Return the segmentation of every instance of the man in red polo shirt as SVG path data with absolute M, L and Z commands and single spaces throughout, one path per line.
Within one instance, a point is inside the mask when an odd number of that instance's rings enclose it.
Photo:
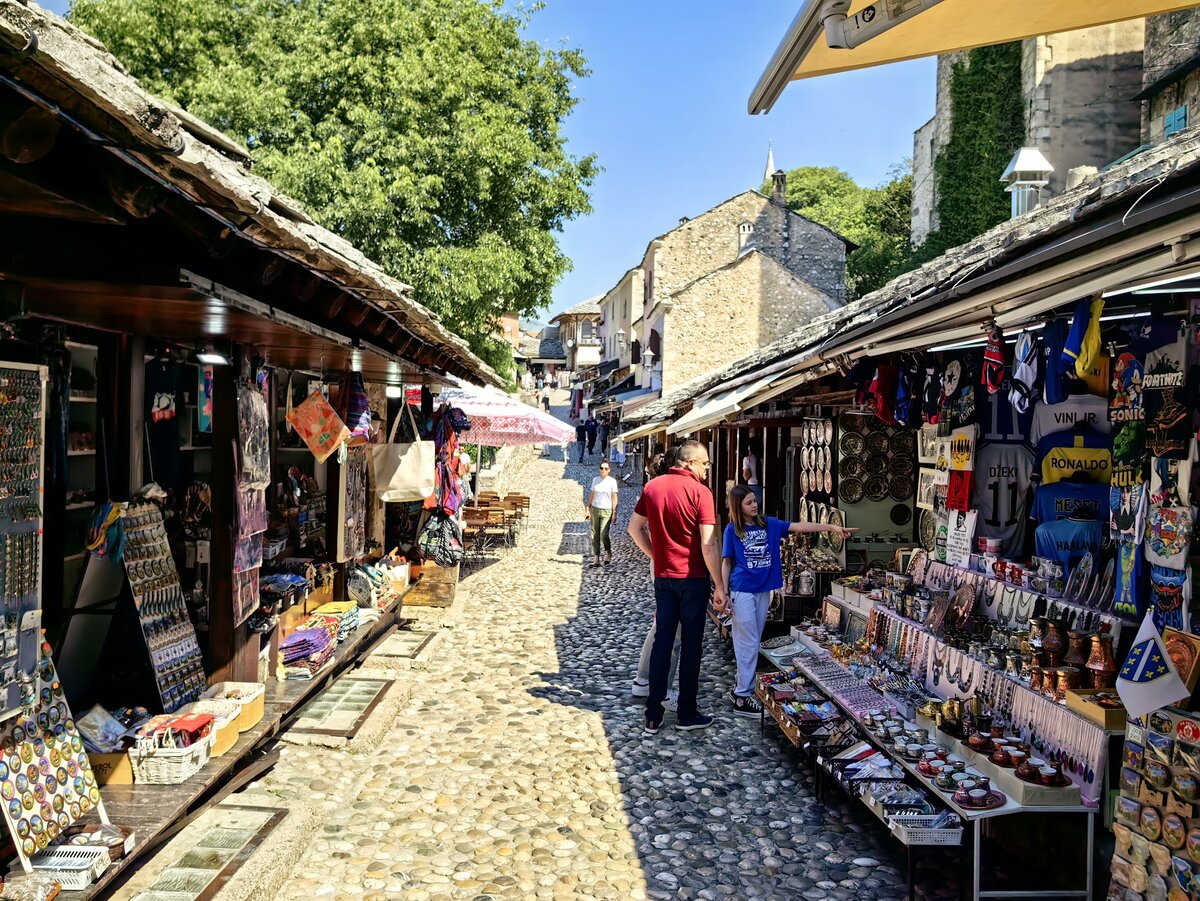
M 657 629 L 650 662 L 650 685 L 646 708 L 646 733 L 655 734 L 662 725 L 673 641 L 678 626 L 680 637 L 678 681 L 679 692 L 677 729 L 685 731 L 707 728 L 714 718 L 698 711 L 697 704 L 703 635 L 710 584 L 715 585 L 714 604 L 720 612 L 727 606 L 720 573 L 720 551 L 716 539 L 716 518 L 712 494 L 705 482 L 710 464 L 707 448 L 693 439 L 680 446 L 676 465 L 665 474 L 647 482 L 627 529 L 634 542 L 653 562 Z

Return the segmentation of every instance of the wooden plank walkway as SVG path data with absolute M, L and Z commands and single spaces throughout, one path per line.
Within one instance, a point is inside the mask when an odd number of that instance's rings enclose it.
M 454 602 L 459 580 L 459 565 L 444 568 L 428 562 L 423 565 L 421 578 L 409 591 L 404 600 L 404 605 L 408 607 L 451 607 Z

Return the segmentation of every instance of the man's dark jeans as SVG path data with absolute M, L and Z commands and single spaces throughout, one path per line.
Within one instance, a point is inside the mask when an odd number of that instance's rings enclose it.
M 681 722 L 696 715 L 703 636 L 710 586 L 708 577 L 696 578 L 654 578 L 657 628 L 650 661 L 650 685 L 646 708 L 646 720 L 661 723 L 664 714 L 663 701 L 667 694 L 671 654 L 677 627 L 680 632 L 678 679 L 679 693 L 678 716 Z

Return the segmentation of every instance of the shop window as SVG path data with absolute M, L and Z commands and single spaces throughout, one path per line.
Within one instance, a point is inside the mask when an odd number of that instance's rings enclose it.
M 1170 111 L 1164 116 L 1164 139 L 1169 138 L 1187 127 L 1187 107 L 1184 105 Z

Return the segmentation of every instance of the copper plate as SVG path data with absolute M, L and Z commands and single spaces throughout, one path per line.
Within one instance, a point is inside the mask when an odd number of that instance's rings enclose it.
M 840 446 L 840 450 L 843 456 L 861 456 L 865 449 L 865 441 L 861 435 L 854 432 L 850 432 L 842 435 Z
M 874 431 L 867 435 L 866 442 L 868 452 L 872 454 L 884 454 L 888 453 L 890 445 L 887 434 L 882 431 Z
M 887 478 L 880 476 L 873 476 L 868 478 L 864 486 L 864 492 L 867 498 L 872 501 L 879 502 L 886 499 L 889 491 L 889 487 Z
M 807 470 L 811 468 L 811 448 L 807 446 L 803 446 L 801 453 L 801 461 L 802 469 Z
M 846 477 L 841 480 L 839 494 L 843 501 L 850 504 L 856 504 L 862 500 L 864 495 L 864 487 L 862 482 L 856 477 Z
M 919 527 L 919 539 L 921 544 L 928 552 L 932 553 L 936 547 L 937 516 L 934 511 L 922 508 Z
M 824 474 L 824 489 L 827 494 L 832 494 L 833 490 L 833 480 L 831 471 L 827 469 Z
M 889 471 L 889 461 L 885 455 L 880 454 L 867 457 L 865 465 L 865 471 L 868 476 L 885 476 Z
M 801 472 L 801 495 L 808 495 L 810 488 L 809 473 L 807 469 Z
M 896 476 L 901 476 L 911 478 L 915 469 L 915 464 L 912 456 L 897 455 L 892 458 L 889 465 L 890 472 Z
M 899 430 L 891 437 L 891 449 L 894 454 L 901 455 L 911 455 L 915 454 L 916 444 L 915 434 L 911 431 L 905 430 Z
M 834 429 L 832 420 L 826 420 L 823 424 L 823 443 L 827 446 L 832 446 L 833 444 Z
M 911 478 L 900 476 L 893 476 L 889 482 L 888 492 L 891 498 L 899 502 L 906 500 L 912 496 L 913 492 L 913 484 Z
M 841 462 L 841 474 L 843 478 L 852 478 L 856 479 L 860 477 L 864 474 L 865 468 L 862 458 L 858 457 L 846 457 Z
M 832 532 L 825 533 L 830 549 L 835 553 L 840 553 L 844 547 L 845 539 L 839 534 Z M 844 513 L 837 509 L 830 510 L 829 523 L 831 525 L 844 527 L 846 522 Z
M 865 422 L 865 417 L 848 413 L 843 413 L 839 418 L 839 423 L 843 432 L 855 433 L 859 432 L 864 428 Z

